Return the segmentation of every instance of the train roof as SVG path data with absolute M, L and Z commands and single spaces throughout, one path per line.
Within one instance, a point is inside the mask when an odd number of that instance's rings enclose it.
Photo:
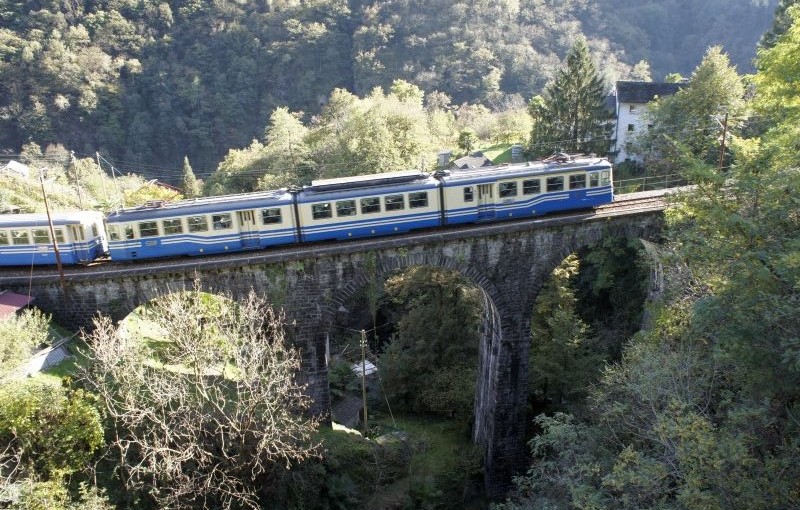
M 493 180 L 566 172 L 573 170 L 592 170 L 611 169 L 611 164 L 604 158 L 576 157 L 563 162 L 545 161 L 534 161 L 521 163 L 462 169 L 447 169 L 441 179 L 446 184 L 463 184 L 485 180 Z
M 135 221 L 153 218 L 165 218 L 195 214 L 204 214 L 245 209 L 271 207 L 275 207 L 291 203 L 292 199 L 291 193 L 285 189 L 279 190 L 197 198 L 174 202 L 152 201 L 138 207 L 122 209 L 107 215 L 107 221 L 114 222 Z
M 6 214 L 0 215 L 0 228 L 27 227 L 49 226 L 48 217 L 46 213 L 26 213 L 24 214 Z M 75 224 L 97 223 L 102 221 L 103 217 L 102 213 L 95 211 L 76 211 L 72 212 L 54 212 L 50 214 L 53 224 L 57 226 Z
M 398 193 L 434 187 L 436 186 L 436 180 L 429 174 L 416 170 L 403 171 L 329 179 L 316 180 L 309 186 L 304 187 L 298 201 L 305 202 L 332 199 L 341 199 L 362 196 L 366 194 L 373 194 Z

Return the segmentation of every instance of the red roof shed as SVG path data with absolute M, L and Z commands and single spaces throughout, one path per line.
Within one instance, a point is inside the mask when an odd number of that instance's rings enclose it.
M 18 294 L 8 291 L 0 291 L 0 320 L 16 313 L 23 308 L 27 306 L 32 302 L 34 298 L 24 295 Z

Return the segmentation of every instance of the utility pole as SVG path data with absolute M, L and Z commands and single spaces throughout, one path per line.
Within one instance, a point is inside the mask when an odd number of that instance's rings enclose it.
M 366 380 L 365 357 L 367 340 L 366 335 L 366 331 L 362 329 L 361 332 L 362 377 L 362 393 L 363 415 L 363 431 L 366 436 L 368 429 L 368 416 L 367 403 Z
M 40 170 L 39 174 L 43 197 L 48 220 L 50 234 L 53 245 L 53 248 L 56 260 L 57 267 L 60 277 L 60 282 L 66 298 L 67 291 L 64 273 L 57 240 L 51 216 L 44 184 L 43 172 Z
M 722 127 L 723 128 L 722 137 L 720 142 L 720 146 L 718 162 L 718 169 L 721 171 L 723 167 L 724 159 L 725 146 L 727 134 L 728 120 L 728 113 L 726 110 L 725 116 L 723 120 Z

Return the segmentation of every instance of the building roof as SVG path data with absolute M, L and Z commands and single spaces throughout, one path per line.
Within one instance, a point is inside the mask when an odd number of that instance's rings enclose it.
M 492 161 L 481 152 L 474 152 L 474 153 L 455 160 L 452 164 L 453 167 L 463 169 L 484 167 L 493 165 Z
M 0 291 L 0 319 L 4 319 L 6 317 L 14 314 L 21 309 L 29 305 L 33 300 L 33 298 L 25 295 L 18 294 L 8 291 Z
M 686 83 L 668 83 L 652 82 L 630 81 L 620 81 L 616 82 L 617 99 L 619 103 L 634 103 L 645 104 L 650 102 L 659 97 L 669 96 L 673 95 L 686 86 Z

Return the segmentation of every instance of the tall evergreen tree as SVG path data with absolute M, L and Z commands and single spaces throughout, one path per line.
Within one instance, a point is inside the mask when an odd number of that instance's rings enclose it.
M 529 112 L 533 118 L 534 125 L 528 150 L 533 157 L 551 154 L 556 151 L 606 154 L 610 146 L 611 125 L 608 121 L 610 116 L 604 105 L 605 86 L 591 57 L 585 40 L 579 39 L 573 46 L 567 56 L 566 67 L 560 70 L 553 81 L 545 88 L 544 94 L 533 99 L 529 106 Z
M 202 195 L 202 183 L 197 179 L 189 162 L 188 156 L 185 156 L 183 161 L 182 182 L 183 193 L 186 198 L 194 198 Z

